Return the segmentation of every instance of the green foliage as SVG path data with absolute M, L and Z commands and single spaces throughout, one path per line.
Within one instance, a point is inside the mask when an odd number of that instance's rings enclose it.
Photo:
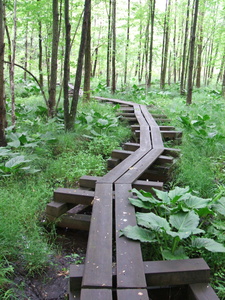
M 137 226 L 129 226 L 121 230 L 121 234 L 129 238 L 143 242 L 156 243 L 161 254 L 161 258 L 169 260 L 174 259 L 186 259 L 199 249 L 205 249 L 212 252 L 220 252 L 225 253 L 225 248 L 222 243 L 218 243 L 212 238 L 213 234 L 208 229 L 207 223 L 209 218 L 213 219 L 212 226 L 218 230 L 217 235 L 222 232 L 217 223 L 218 219 L 216 218 L 217 214 L 225 216 L 225 197 L 218 200 L 206 199 L 200 198 L 187 187 L 185 188 L 176 187 L 168 192 L 153 189 L 156 195 L 156 199 L 151 193 L 134 189 L 131 191 L 136 194 L 136 198 L 129 198 L 130 202 L 135 206 L 142 209 L 149 210 L 150 212 L 136 212 Z

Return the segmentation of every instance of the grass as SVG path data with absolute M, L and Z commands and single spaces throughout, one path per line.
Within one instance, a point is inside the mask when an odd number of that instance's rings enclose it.
M 77 123 L 74 132 L 65 133 L 61 116 L 51 120 L 47 120 L 44 110 L 38 108 L 43 105 L 42 100 L 35 96 L 18 100 L 17 121 L 16 133 L 20 136 L 20 140 L 16 137 L 14 141 L 14 147 L 0 148 L 0 166 L 6 164 L 12 157 L 16 159 L 22 155 L 27 162 L 17 168 L 11 168 L 12 172 L 6 174 L 0 173 L 0 260 L 0 299 L 8 299 L 13 296 L 13 290 L 9 288 L 10 279 L 17 270 L 22 268 L 30 275 L 43 272 L 50 262 L 49 258 L 57 252 L 54 242 L 55 228 L 46 228 L 44 213 L 46 205 L 51 199 L 54 189 L 58 187 L 76 187 L 78 179 L 83 175 L 93 175 L 102 176 L 106 171 L 106 159 L 115 147 L 120 147 L 121 142 L 128 140 L 130 135 L 130 129 L 123 125 L 116 116 L 116 111 L 109 105 L 103 105 L 93 101 L 89 103 L 80 103 L 78 117 L 82 115 L 86 121 Z M 38 169 L 38 173 L 28 173 L 27 168 Z M 13 134 L 9 128 L 8 137 Z M 90 134 L 93 130 L 94 136 Z

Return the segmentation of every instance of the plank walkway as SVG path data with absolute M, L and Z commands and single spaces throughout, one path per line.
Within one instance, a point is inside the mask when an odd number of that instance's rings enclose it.
M 75 190 L 60 188 L 54 192 L 54 200 L 46 207 L 46 213 L 52 221 L 60 217 L 59 225 L 84 230 L 89 230 L 89 236 L 85 264 L 78 266 L 72 264 L 70 270 L 69 299 L 92 300 L 138 300 L 163 299 L 214 300 L 219 299 L 209 284 L 210 269 L 203 259 L 186 260 L 182 261 L 143 262 L 140 243 L 119 236 L 119 231 L 128 225 L 136 225 L 135 209 L 127 199 L 132 196 L 131 188 L 143 189 L 149 192 L 153 188 L 163 189 L 163 181 L 168 180 L 168 171 L 178 153 L 178 149 L 164 148 L 163 139 L 180 140 L 183 133 L 175 131 L 174 127 L 165 125 L 157 124 L 155 120 L 165 122 L 166 116 L 162 115 L 152 116 L 146 106 L 115 99 L 102 98 L 98 97 L 98 101 L 103 101 L 120 104 L 120 115 L 131 124 L 133 132 L 133 141 L 125 144 L 123 150 L 116 150 L 112 152 L 112 157 L 108 162 L 109 172 L 102 177 L 83 176 L 80 180 L 80 188 Z M 175 294 L 181 293 L 181 298 L 174 298 L 163 296 L 169 285 L 170 294 L 175 287 Z M 92 216 L 83 214 L 84 209 L 92 205 Z

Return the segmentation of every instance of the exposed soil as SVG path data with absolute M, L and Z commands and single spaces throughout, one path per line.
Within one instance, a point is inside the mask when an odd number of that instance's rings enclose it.
M 49 258 L 51 266 L 46 269 L 43 274 L 37 275 L 34 277 L 28 277 L 25 271 L 18 266 L 14 280 L 16 287 L 15 292 L 17 296 L 16 300 L 17 299 L 26 300 L 53 300 L 66 299 L 68 291 L 69 269 L 69 265 L 76 263 L 82 263 L 84 259 L 86 251 L 88 235 L 88 232 L 80 231 L 75 231 L 63 229 L 58 229 L 58 234 L 57 238 L 56 243 L 60 250 L 60 254 L 53 256 Z M 80 256 L 76 256 L 77 253 Z

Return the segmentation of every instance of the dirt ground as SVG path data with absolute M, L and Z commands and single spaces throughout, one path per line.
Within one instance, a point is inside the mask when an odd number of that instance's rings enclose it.
M 66 299 L 68 291 L 69 269 L 69 265 L 76 263 L 83 263 L 86 251 L 88 235 L 88 232 L 67 230 L 63 229 L 59 229 L 57 238 L 56 243 L 60 250 L 60 254 L 50 257 L 51 267 L 48 267 L 43 274 L 38 275 L 32 278 L 28 277 L 25 271 L 20 269 L 16 270 L 16 275 L 14 279 L 15 286 L 16 299 L 23 300 L 55 300 Z

